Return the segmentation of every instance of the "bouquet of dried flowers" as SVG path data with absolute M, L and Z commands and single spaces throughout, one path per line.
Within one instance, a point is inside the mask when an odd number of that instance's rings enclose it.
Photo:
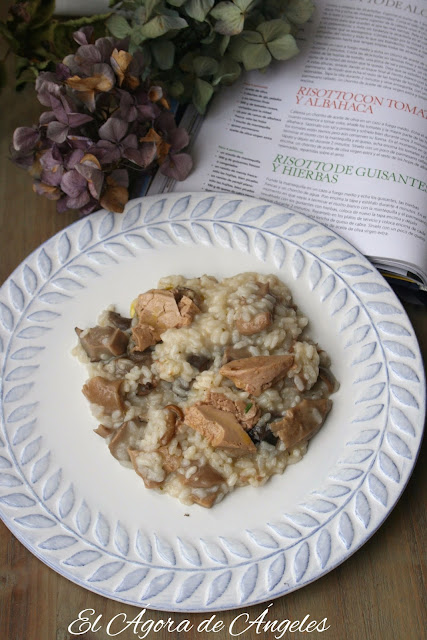
M 33 190 L 57 202 L 57 210 L 78 209 L 81 215 L 86 215 L 101 206 L 111 211 L 122 212 L 129 197 L 129 181 L 137 174 L 147 172 L 159 166 L 163 173 L 178 180 L 185 179 L 192 167 L 191 156 L 181 151 L 188 145 L 189 137 L 185 129 L 177 126 L 162 86 L 152 85 L 147 78 L 147 69 L 141 52 L 128 53 L 128 41 L 105 36 L 92 43 L 93 27 L 84 27 L 73 35 L 79 46 L 74 54 L 66 56 L 53 72 L 41 72 L 35 82 L 39 102 L 49 109 L 40 116 L 39 125 L 32 127 L 19 127 L 13 135 L 12 158 L 17 165 L 28 170 L 34 179 Z

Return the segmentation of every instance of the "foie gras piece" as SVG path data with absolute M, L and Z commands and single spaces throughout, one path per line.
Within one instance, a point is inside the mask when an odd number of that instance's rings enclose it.
M 232 380 L 236 387 L 242 389 L 255 396 L 259 396 L 263 391 L 270 387 L 285 376 L 293 364 L 295 358 L 291 355 L 273 355 L 271 356 L 256 356 L 232 361 L 222 366 L 219 372 L 224 376 Z
M 252 400 L 244 400 L 240 399 L 234 400 L 221 393 L 207 392 L 204 399 L 203 404 L 209 404 L 219 409 L 232 413 L 245 430 L 251 429 L 259 420 L 261 412 L 257 404 Z
M 264 312 L 261 312 L 257 314 L 248 321 L 245 321 L 241 318 L 237 318 L 235 323 L 236 327 L 240 334 L 245 335 L 252 335 L 260 332 L 269 327 L 272 323 L 272 314 L 268 311 Z
M 133 351 L 137 352 L 141 352 L 145 351 L 148 347 L 153 346 L 158 342 L 156 330 L 152 327 L 146 324 L 139 324 L 132 328 L 132 337 L 135 343 Z
M 123 399 L 120 393 L 120 390 L 123 380 L 108 380 L 100 376 L 96 376 L 88 380 L 83 387 L 82 391 L 90 403 L 96 404 L 102 406 L 107 412 L 112 413 L 117 410 L 123 411 L 124 407 Z
M 240 455 L 244 455 L 256 452 L 256 447 L 241 425 L 233 414 L 227 411 L 223 411 L 211 405 L 202 403 L 192 406 L 186 411 L 184 420 L 187 425 L 201 433 L 208 441 L 212 446 L 228 450 L 229 454 Z
M 135 306 L 139 325 L 148 325 L 153 328 L 153 332 L 158 342 L 160 339 L 160 335 L 169 328 L 179 328 L 191 324 L 195 314 L 200 311 L 196 304 L 187 296 L 181 296 L 178 303 L 176 299 L 178 293 L 174 290 L 169 290 L 153 289 L 138 296 Z
M 283 418 L 269 424 L 271 431 L 283 441 L 287 449 L 290 449 L 303 441 L 311 438 L 317 433 L 323 424 L 332 406 L 332 401 L 329 399 L 310 399 L 306 398 L 294 407 L 287 410 Z
M 102 359 L 106 359 L 122 355 L 126 352 L 129 340 L 129 336 L 119 329 L 109 326 L 103 327 L 97 326 L 84 331 L 78 328 L 74 329 L 79 337 L 80 343 L 92 362 L 100 361 Z

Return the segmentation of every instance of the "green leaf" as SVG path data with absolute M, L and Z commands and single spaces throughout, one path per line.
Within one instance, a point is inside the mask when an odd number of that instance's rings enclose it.
M 184 92 L 184 86 L 182 82 L 178 81 L 171 83 L 168 88 L 169 90 L 169 95 L 174 98 L 179 99 L 182 95 Z
M 311 0 L 290 0 L 286 9 L 285 13 L 287 18 L 292 22 L 297 25 L 301 25 L 308 21 L 312 15 L 315 7 Z
M 145 20 L 149 20 L 155 8 L 159 5 L 161 0 L 145 0 L 145 8 L 146 16 Z
M 270 42 L 277 39 L 290 33 L 290 24 L 280 19 L 275 19 L 277 20 L 272 20 L 261 23 L 257 28 L 257 30 L 262 36 L 265 42 Z
M 254 44 L 261 44 L 264 46 L 263 38 L 261 34 L 257 31 L 243 31 L 240 35 L 236 37 L 231 39 L 229 50 L 230 54 L 233 58 L 235 60 L 239 62 L 243 62 L 244 51 L 249 45 Z
M 224 35 L 221 40 L 219 47 L 219 51 L 222 57 L 224 55 L 227 48 L 230 42 L 230 36 L 228 36 Z
M 244 24 L 244 16 L 239 8 L 231 2 L 226 1 L 224 2 L 220 2 L 209 14 L 217 20 L 217 21 L 214 27 L 216 32 L 226 35 L 234 35 L 238 34 L 242 31 Z
M 269 65 L 272 58 L 270 53 L 264 43 L 262 44 L 255 44 L 247 45 L 244 49 L 242 53 L 242 59 L 244 66 L 247 71 L 257 69 L 261 69 Z
M 206 18 L 207 15 L 214 5 L 216 0 L 188 0 L 185 6 L 185 10 L 188 15 L 195 20 L 199 22 L 203 22 Z
M 199 113 L 204 114 L 207 106 L 212 97 L 214 91 L 213 86 L 209 83 L 199 78 L 197 78 L 195 83 L 193 95 L 193 103 L 199 112 Z
M 237 5 L 241 11 L 247 13 L 251 10 L 258 4 L 258 0 L 233 0 L 235 5 Z
M 167 70 L 173 67 L 175 52 L 175 46 L 172 41 L 166 40 L 156 40 L 151 43 L 151 50 L 154 58 L 160 70 Z
M 293 36 L 288 34 L 268 43 L 268 48 L 271 54 L 275 59 L 280 60 L 286 60 L 293 57 L 298 54 L 299 50 L 296 42 Z
M 218 70 L 214 77 L 212 83 L 214 87 L 220 84 L 229 85 L 233 84 L 237 80 L 241 74 L 241 67 L 236 61 L 232 59 L 228 56 L 222 58 L 219 64 Z
M 248 44 L 258 44 L 263 43 L 263 39 L 262 34 L 258 31 L 243 31 L 240 37 L 243 43 Z
M 205 56 L 196 56 L 193 61 L 193 67 L 195 74 L 199 77 L 214 75 L 218 70 L 218 62 L 213 58 Z
M 183 18 L 161 15 L 163 16 L 157 16 L 145 24 L 141 29 L 141 34 L 146 38 L 154 39 L 161 36 L 172 30 L 179 30 L 188 27 L 188 23 Z
M 188 1 L 186 0 L 167 0 L 167 4 L 169 4 L 173 6 L 180 7 L 186 3 Z
M 125 38 L 130 35 L 131 31 L 132 31 L 131 27 L 127 21 L 122 15 L 114 14 L 107 20 L 106 25 L 108 29 L 114 37 L 121 39 Z

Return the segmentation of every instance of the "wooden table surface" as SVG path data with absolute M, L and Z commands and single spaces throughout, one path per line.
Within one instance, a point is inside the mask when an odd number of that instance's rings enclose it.
M 426 449 L 425 443 L 410 481 L 395 509 L 377 533 L 358 551 L 343 564 L 319 580 L 274 602 L 267 619 L 300 621 L 308 614 L 311 620 L 327 619 L 328 629 L 323 633 L 286 633 L 285 638 L 320 637 L 330 640 L 423 640 L 427 630 L 425 576 L 425 559 Z M 32 555 L 9 531 L 0 520 L 0 640 L 65 640 L 74 637 L 66 630 L 81 610 L 91 608 L 103 616 L 104 628 L 96 632 L 90 631 L 78 637 L 104 640 L 109 637 L 105 630 L 106 623 L 118 613 L 125 612 L 130 620 L 138 613 L 138 609 L 109 600 L 85 590 L 57 574 Z M 46 240 L 77 219 L 73 214 L 57 214 L 53 203 L 32 193 L 30 177 L 7 160 L 12 131 L 19 125 L 30 125 L 36 121 L 39 108 L 32 88 L 17 96 L 8 86 L 0 97 L 0 195 L 1 243 L 0 284 L 4 281 L 26 256 Z M 195 628 L 187 633 L 161 631 L 149 634 L 148 638 L 198 638 L 215 637 L 223 640 L 231 638 L 227 627 L 240 612 L 249 611 L 252 619 L 263 613 L 264 604 L 252 608 L 218 613 L 217 619 L 224 621 L 225 629 L 217 633 L 197 633 L 197 625 L 207 616 L 202 614 L 170 614 L 176 625 L 188 617 Z M 420 342 L 424 360 L 427 361 L 427 308 L 405 305 Z M 256 627 L 241 636 L 247 640 L 275 637 L 269 632 L 256 633 Z M 168 618 L 166 614 L 153 611 L 147 616 L 155 621 Z M 127 639 L 138 637 L 130 627 L 117 637 Z

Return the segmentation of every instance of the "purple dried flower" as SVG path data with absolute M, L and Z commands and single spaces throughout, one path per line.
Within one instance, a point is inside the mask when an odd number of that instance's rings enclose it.
M 139 173 L 151 171 L 160 166 L 163 173 L 181 180 L 187 176 L 192 166 L 190 155 L 181 152 L 188 144 L 188 133 L 182 128 L 177 127 L 167 99 L 161 87 L 150 85 L 144 78 L 148 74 L 141 53 L 132 55 L 128 51 L 128 41 L 111 38 L 101 38 L 93 42 L 93 28 L 85 27 L 73 35 L 79 46 L 75 53 L 66 56 L 54 72 L 41 72 L 35 84 L 39 100 L 47 109 L 40 117 L 38 127 L 20 127 L 14 132 L 11 158 L 17 165 L 28 170 L 34 179 L 34 191 L 56 201 L 58 213 L 74 207 L 84 216 L 101 206 L 121 213 L 128 199 L 129 181 Z

